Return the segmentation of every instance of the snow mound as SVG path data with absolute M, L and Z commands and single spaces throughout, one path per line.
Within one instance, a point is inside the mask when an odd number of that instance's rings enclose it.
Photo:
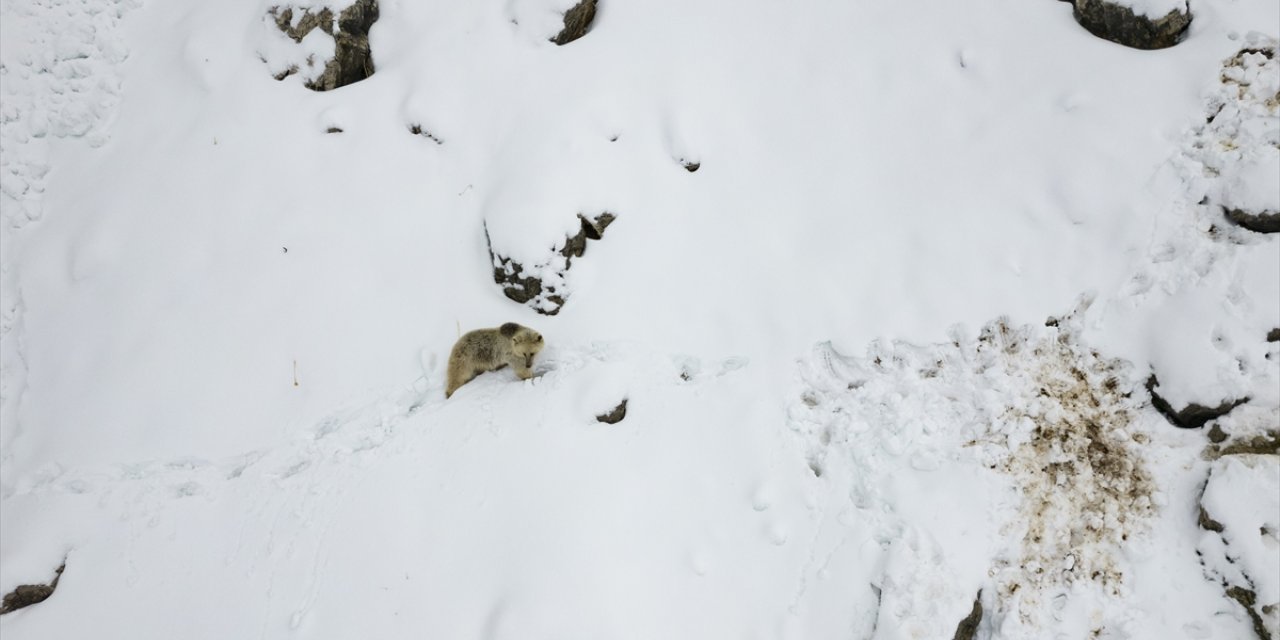
M 1277 58 L 1277 39 L 1256 32 L 1249 34 L 1245 47 L 1223 63 L 1219 84 L 1210 95 L 1206 122 L 1196 129 L 1185 152 L 1192 184 L 1201 184 L 1209 204 L 1229 211 L 1240 211 L 1254 215 L 1265 212 L 1275 215 L 1280 213 L 1280 98 L 1280 62 Z

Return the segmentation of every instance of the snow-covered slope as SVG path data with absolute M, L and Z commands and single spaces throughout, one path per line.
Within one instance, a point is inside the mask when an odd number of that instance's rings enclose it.
M 1231 484 L 1269 482 L 1203 456 L 1208 430 L 1176 430 L 1152 405 L 1148 386 L 1176 408 L 1248 399 L 1215 426 L 1230 445 L 1280 428 L 1280 309 L 1280 240 L 1230 224 L 1223 209 L 1272 207 L 1280 196 L 1279 6 L 1268 0 L 1194 2 L 1187 39 L 1166 51 L 1137 51 L 1096 38 L 1073 21 L 1068 3 L 1013 0 L 821 3 L 602 1 L 589 34 L 562 47 L 551 43 L 570 0 L 382 1 L 369 37 L 376 73 L 328 93 L 274 75 L 334 49 L 319 30 L 295 44 L 276 28 L 272 2 L 2 0 L 3 314 L 0 428 L 0 592 L 48 580 L 66 562 L 53 598 L 0 618 L 4 637 L 848 638 L 950 638 L 978 600 L 980 637 L 1242 638 L 1258 617 L 1224 589 L 1234 531 L 1209 544 L 1197 519 L 1201 496 L 1228 514 L 1254 508 Z M 506 370 L 481 376 L 444 401 L 445 360 L 458 333 L 512 321 L 535 327 L 549 341 L 528 383 Z M 505 298 L 493 275 L 499 257 L 563 287 L 564 306 L 551 317 Z M 587 217 L 608 211 L 617 219 L 560 275 L 558 253 Z M 627 400 L 626 419 L 610 426 L 595 419 Z M 1276 455 L 1262 455 L 1248 468 L 1277 471 Z M 1264 527 L 1249 556 L 1278 542 Z M 1226 550 L 1202 566 L 1198 549 Z

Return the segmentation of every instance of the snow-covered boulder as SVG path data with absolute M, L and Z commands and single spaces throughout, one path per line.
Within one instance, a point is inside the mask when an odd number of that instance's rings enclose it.
M 328 91 L 363 80 L 375 72 L 368 36 L 370 29 L 379 16 L 378 0 L 350 0 L 333 4 L 275 6 L 268 11 L 267 22 L 280 32 L 268 38 L 271 42 L 262 53 L 263 60 L 269 64 L 276 79 L 281 80 L 296 74 L 301 76 L 306 87 L 318 91 Z M 281 41 L 280 34 L 292 41 L 293 45 Z
M 1153 373 L 1146 382 L 1146 388 L 1151 397 L 1152 405 L 1173 425 L 1180 428 L 1195 429 L 1203 427 L 1208 423 L 1221 417 L 1249 401 L 1249 397 L 1239 398 L 1228 398 L 1213 406 L 1208 406 L 1193 402 L 1189 402 L 1176 409 L 1171 402 L 1159 392 L 1159 379 Z
M 1180 41 L 1191 21 L 1190 9 L 1183 0 L 1075 0 L 1073 4 L 1075 17 L 1078 23 L 1097 36 L 1127 46 L 1142 49 L 1159 49 L 1173 46 Z
M 503 292 L 509 299 L 526 304 L 539 313 L 546 315 L 556 315 L 566 302 L 569 294 L 565 275 L 572 265 L 573 258 L 584 256 L 588 240 L 601 240 L 605 229 L 617 218 L 613 213 L 602 212 L 590 216 L 578 214 L 580 226 L 575 234 L 567 235 L 563 241 L 555 245 L 545 258 L 532 262 L 521 262 L 497 249 L 486 230 L 495 283 L 503 287 Z

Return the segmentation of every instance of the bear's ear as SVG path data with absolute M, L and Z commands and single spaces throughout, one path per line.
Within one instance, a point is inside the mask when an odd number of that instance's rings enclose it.
M 502 336 L 510 338 L 515 336 L 520 327 L 517 323 L 509 322 L 502 325 L 499 329 L 499 331 Z

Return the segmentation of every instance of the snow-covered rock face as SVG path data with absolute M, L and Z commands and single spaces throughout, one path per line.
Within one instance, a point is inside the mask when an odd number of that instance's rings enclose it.
M 570 289 L 567 276 L 574 259 L 584 256 L 588 242 L 602 239 L 605 229 L 618 218 L 613 213 L 604 212 L 588 216 L 579 213 L 580 228 L 577 232 L 556 243 L 545 259 L 531 262 L 521 263 L 495 249 L 486 229 L 486 238 L 493 267 L 494 281 L 501 286 L 505 296 L 516 302 L 526 304 L 536 312 L 546 315 L 556 315 L 568 300 Z
M 1280 638 L 1280 555 L 1280 455 L 1273 455 L 1243 454 L 1224 456 L 1213 462 L 1200 504 L 1200 525 L 1204 529 L 1198 547 L 1207 574 L 1220 581 L 1229 595 L 1248 611 L 1260 640 Z
M 1277 57 L 1277 40 L 1254 34 L 1249 45 L 1226 62 L 1221 75 L 1222 88 L 1217 97 L 1216 110 L 1201 134 L 1207 143 L 1216 143 L 1220 156 L 1206 164 L 1206 170 L 1216 172 L 1220 185 L 1215 194 L 1227 218 L 1236 225 L 1258 233 L 1280 233 L 1280 61 Z M 1228 116 L 1221 125 L 1215 126 L 1223 112 Z
M 279 34 L 267 36 L 268 43 L 263 46 L 263 61 L 269 65 L 275 78 L 279 80 L 298 74 L 307 88 L 317 91 L 328 91 L 366 79 L 374 73 L 374 64 L 369 42 L 369 31 L 380 15 L 377 0 L 349 0 L 332 5 L 274 5 L 267 12 L 267 22 L 298 46 L 292 47 L 279 42 Z
M 1201 204 L 1213 219 L 1223 215 L 1229 223 L 1220 232 L 1234 242 L 1250 242 L 1249 235 L 1231 231 L 1233 225 L 1255 233 L 1274 233 L 1280 230 L 1280 61 L 1277 57 L 1277 39 L 1254 31 L 1249 34 L 1239 51 L 1223 62 L 1218 83 L 1210 92 L 1205 120 L 1192 131 L 1183 159 L 1190 184 L 1198 186 L 1203 196 Z
M 1123 45 L 1140 49 L 1160 49 L 1173 46 L 1181 40 L 1191 22 L 1190 6 L 1183 0 L 1074 0 L 1074 14 L 1077 21 L 1094 35 Z

